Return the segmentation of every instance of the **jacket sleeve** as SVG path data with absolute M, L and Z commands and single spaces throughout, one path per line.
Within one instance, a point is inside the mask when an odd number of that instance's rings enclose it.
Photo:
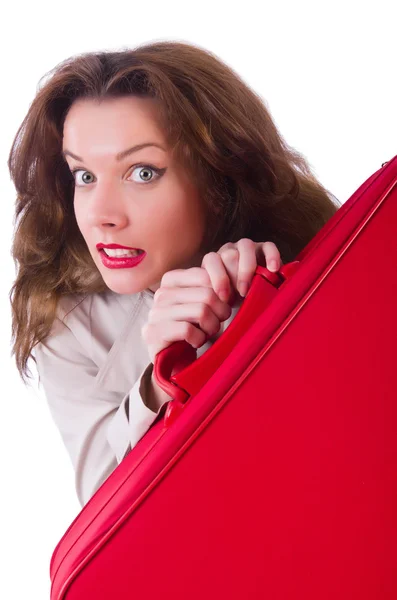
M 99 368 L 89 357 L 73 333 L 64 322 L 56 318 L 50 336 L 42 343 L 37 344 L 33 350 L 39 377 L 39 385 L 42 384 L 52 418 L 59 431 L 74 468 L 76 493 L 81 506 L 85 505 L 118 465 L 124 457 L 143 435 L 157 416 L 157 412 L 150 410 L 144 403 L 140 394 L 151 372 L 153 365 L 148 365 L 124 398 L 118 393 L 106 390 L 100 385 L 96 385 L 96 375 Z M 130 412 L 129 419 L 126 411 L 128 407 Z
M 161 406 L 155 411 L 150 408 L 146 405 L 146 386 L 149 384 L 153 369 L 153 365 L 151 362 L 145 369 L 128 393 L 123 399 L 118 409 L 109 425 L 107 432 L 107 438 L 116 455 L 119 463 L 138 442 L 148 430 L 156 418 L 160 410 Z

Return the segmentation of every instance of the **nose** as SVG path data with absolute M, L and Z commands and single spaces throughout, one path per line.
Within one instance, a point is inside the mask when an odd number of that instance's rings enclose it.
M 126 208 L 126 201 L 128 200 L 124 195 L 120 187 L 111 182 L 102 181 L 102 183 L 97 185 L 90 195 L 90 199 L 87 205 L 87 220 L 90 226 L 100 228 L 122 228 L 126 226 L 129 220 Z

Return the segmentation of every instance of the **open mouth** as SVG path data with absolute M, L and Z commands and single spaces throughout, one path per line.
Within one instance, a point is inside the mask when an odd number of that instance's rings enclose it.
M 111 269 L 128 268 L 132 268 L 142 263 L 146 256 L 146 252 L 142 250 L 138 251 L 134 253 L 128 253 L 116 255 L 108 255 L 105 248 L 101 248 L 103 249 L 99 249 L 100 258 L 104 266 Z M 113 249 L 107 249 L 111 251 Z
M 144 250 L 139 249 L 133 250 L 114 250 L 103 248 L 98 251 L 104 253 L 107 257 L 112 258 L 125 258 L 138 256 L 144 253 Z

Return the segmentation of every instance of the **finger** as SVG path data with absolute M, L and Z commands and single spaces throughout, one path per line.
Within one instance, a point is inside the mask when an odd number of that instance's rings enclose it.
M 248 290 L 257 267 L 256 248 L 256 243 L 247 238 L 243 238 L 237 242 L 237 246 L 239 253 L 239 261 L 238 272 L 237 289 L 242 297 L 246 296 Z
M 171 322 L 167 321 L 163 323 L 154 325 L 146 323 L 142 329 L 142 336 L 148 347 L 149 354 L 152 362 L 154 363 L 156 355 L 162 350 L 170 345 L 174 342 L 184 340 L 195 348 L 201 347 L 207 340 L 207 335 L 197 327 L 190 323 L 186 322 Z
M 156 291 L 154 307 L 159 308 L 163 308 L 172 305 L 190 303 L 203 303 L 208 304 L 219 320 L 223 322 L 229 318 L 231 314 L 231 307 L 225 302 L 220 300 L 218 296 L 215 292 L 212 287 L 170 288 L 163 287 Z
M 224 251 L 225 250 L 230 249 L 234 249 L 236 246 L 236 244 L 232 242 L 227 242 L 219 248 L 217 252 L 220 253 Z
M 195 302 L 197 303 L 180 304 L 163 307 L 159 307 L 154 310 L 151 310 L 148 316 L 148 323 L 151 325 L 159 324 L 168 321 L 175 322 L 185 321 L 196 325 L 210 337 L 211 337 L 220 330 L 220 320 L 207 304 Z
M 276 245 L 272 242 L 268 242 L 258 243 L 257 245 L 256 252 L 265 257 L 265 262 L 266 266 L 270 271 L 275 272 L 281 268 L 282 264 L 280 253 Z
M 231 286 L 230 277 L 227 269 L 220 254 L 215 252 L 210 252 L 203 257 L 202 266 L 207 272 L 211 282 L 211 284 L 215 292 L 222 301 L 227 302 L 230 300 L 231 294 Z
M 188 269 L 176 269 L 165 273 L 161 279 L 160 288 L 156 291 L 160 292 L 161 287 L 188 287 L 197 286 L 212 287 L 212 284 L 206 269 L 199 267 L 192 267 Z

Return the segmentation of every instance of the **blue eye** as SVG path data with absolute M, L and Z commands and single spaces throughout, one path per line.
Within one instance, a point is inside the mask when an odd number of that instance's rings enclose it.
M 141 173 L 145 174 L 140 176 L 140 181 L 143 183 L 150 183 L 155 181 L 165 173 L 166 168 L 161 169 L 157 168 L 152 165 L 144 164 L 139 165 L 135 165 L 132 171 L 132 173 L 138 169 L 141 169 Z M 84 177 L 87 173 L 92 179 L 93 175 L 89 172 L 81 168 L 77 168 L 71 171 L 73 178 L 75 182 L 78 187 L 85 187 L 84 184 L 88 184 L 93 182 L 93 180 L 90 181 L 82 180 L 85 183 L 81 184 L 81 179 L 78 183 L 76 173 L 82 172 Z M 149 171 L 153 171 L 158 177 L 153 178 L 153 174 L 152 176 Z M 135 184 L 139 181 L 134 180 Z M 148 173 L 150 177 L 146 178 Z
M 75 182 L 76 184 L 76 178 L 75 174 L 79 172 L 83 172 L 84 174 L 89 173 L 91 175 L 88 171 L 84 171 L 83 169 L 76 169 L 71 171 L 72 174 Z M 92 181 L 87 182 L 90 183 L 92 183 Z M 81 184 L 78 184 L 78 186 L 81 186 Z M 86 180 L 85 183 L 87 183 Z
M 153 175 L 150 175 L 149 179 L 142 179 L 142 173 L 146 174 L 151 172 L 152 170 L 159 178 L 160 174 L 160 170 L 150 165 L 139 165 L 135 166 L 132 172 L 132 174 L 135 170 L 140 169 L 140 175 L 141 181 L 149 181 L 149 182 L 153 179 Z M 164 169 L 161 170 L 164 171 Z

